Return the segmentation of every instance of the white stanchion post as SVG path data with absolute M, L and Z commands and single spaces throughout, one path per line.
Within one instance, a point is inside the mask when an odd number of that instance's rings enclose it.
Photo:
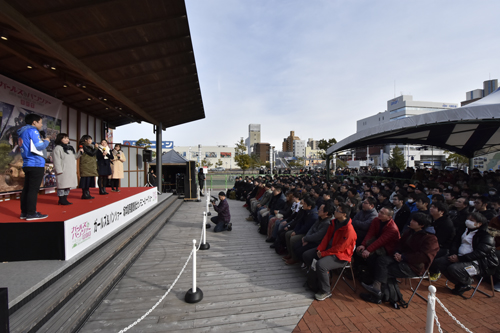
M 429 291 L 427 306 L 427 313 L 426 326 L 425 333 L 433 333 L 434 325 L 435 310 L 436 288 L 432 285 L 428 287 Z
M 211 195 L 210 197 L 211 192 L 209 191 L 207 195 L 206 204 L 206 208 L 207 216 L 211 216 L 211 212 L 209 210 L 209 206 Z
M 193 239 L 193 250 L 192 248 L 193 253 L 192 257 L 193 263 L 193 282 L 192 289 L 188 290 L 185 296 L 185 301 L 188 303 L 196 303 L 202 300 L 203 298 L 203 293 L 196 285 L 196 251 L 197 253 L 196 246 L 196 241 L 197 240 Z
M 207 213 L 205 212 L 203 212 L 203 216 L 202 235 L 202 242 L 200 245 L 200 250 L 208 250 L 210 247 L 209 243 L 206 242 L 206 231 L 207 217 Z

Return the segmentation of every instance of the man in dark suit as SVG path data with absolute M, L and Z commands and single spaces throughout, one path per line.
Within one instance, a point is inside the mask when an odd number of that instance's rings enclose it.
M 402 234 L 404 228 L 408 221 L 410 217 L 410 210 L 408 206 L 404 204 L 404 199 L 403 195 L 399 194 L 394 195 L 393 198 L 392 202 L 394 206 L 394 214 L 393 218 L 399 230 L 400 234 Z

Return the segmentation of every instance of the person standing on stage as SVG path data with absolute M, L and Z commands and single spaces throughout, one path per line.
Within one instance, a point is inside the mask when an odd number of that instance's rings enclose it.
M 57 194 L 59 198 L 58 205 L 68 205 L 72 204 L 67 199 L 70 192 L 70 188 L 75 187 L 78 185 L 77 177 L 76 160 L 82 156 L 83 148 L 78 149 L 80 150 L 76 153 L 74 148 L 69 144 L 69 138 L 67 134 L 63 133 L 59 133 L 56 138 L 55 143 L 55 147 L 53 153 L 54 168 L 56 173 L 57 189 Z
M 200 188 L 200 196 L 203 197 L 203 190 L 205 178 L 204 169 L 205 168 L 201 167 L 199 169 L 198 176 L 198 180 Z
M 83 135 L 79 143 L 79 150 L 82 149 L 83 153 L 80 159 L 80 187 L 82 190 L 82 199 L 95 199 L 90 194 L 89 187 L 95 187 L 95 177 L 98 177 L 96 156 L 98 149 L 97 150 L 98 144 L 92 145 L 92 137 L 88 135 Z
M 111 166 L 112 171 L 111 180 L 111 186 L 113 192 L 120 192 L 119 187 L 119 180 L 124 178 L 123 164 L 126 160 L 125 154 L 121 149 L 121 144 L 115 144 L 112 152 L 113 158 Z
M 99 178 L 98 184 L 99 186 L 99 194 L 104 195 L 108 194 L 106 191 L 106 185 L 108 177 L 112 174 L 111 165 L 110 167 L 111 162 L 110 162 L 113 157 L 110 151 L 107 140 L 103 139 L 98 147 L 97 155 L 97 163 Z
M 49 217 L 36 211 L 38 192 L 45 173 L 45 161 L 42 151 L 46 149 L 50 142 L 49 138 L 41 139 L 39 131 L 43 126 L 43 119 L 39 115 L 33 114 L 28 114 L 25 118 L 26 125 L 21 128 L 17 131 L 18 137 L 18 143 L 21 148 L 21 155 L 23 159 L 23 169 L 25 176 L 24 185 L 21 196 L 21 212 L 20 219 L 25 219 L 28 221 L 42 219 Z

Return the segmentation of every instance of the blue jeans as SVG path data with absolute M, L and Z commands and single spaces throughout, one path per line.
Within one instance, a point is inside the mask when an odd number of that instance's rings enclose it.
M 227 226 L 225 222 L 217 216 L 213 216 L 215 217 L 211 217 L 211 222 L 215 223 L 216 225 L 214 229 L 214 232 L 221 232 L 226 230 L 227 228 Z

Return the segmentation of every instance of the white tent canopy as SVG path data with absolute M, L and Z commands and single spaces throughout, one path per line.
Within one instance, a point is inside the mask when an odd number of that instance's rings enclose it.
M 433 146 L 456 152 L 470 158 L 493 152 L 500 151 L 500 88 L 494 92 L 480 100 L 460 108 L 434 112 L 396 120 L 358 132 L 342 140 L 326 150 L 328 155 L 341 151 L 361 146 L 387 144 L 419 144 Z

